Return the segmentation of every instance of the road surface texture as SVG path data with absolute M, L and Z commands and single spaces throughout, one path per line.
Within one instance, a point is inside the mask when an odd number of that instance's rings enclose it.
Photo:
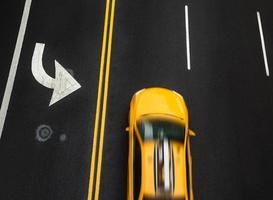
M 192 138 L 193 178 L 195 200 L 267 200 L 272 199 L 273 175 L 272 170 L 273 138 L 273 76 L 273 34 L 273 2 L 266 0 L 219 0 L 197 0 L 193 1 L 179 0 L 114 0 L 47 0 L 32 0 L 13 87 L 6 113 L 0 115 L 1 119 L 5 119 L 0 141 L 0 200 L 125 200 L 127 187 L 127 163 L 128 139 L 124 128 L 128 125 L 128 116 L 130 99 L 135 92 L 143 88 L 158 86 L 172 89 L 183 95 L 189 110 L 191 128 L 197 133 L 197 137 Z M 26 0 L 14 0 L 2 3 L 0 18 L 1 29 L 0 92 L 0 99 L 3 100 L 16 45 Z M 80 83 L 82 87 L 49 107 L 53 90 L 45 87 L 36 81 L 31 70 L 34 47 L 36 43 L 44 43 L 43 67 L 49 76 L 55 78 L 55 59 Z M 188 6 L 189 42 L 190 46 L 186 46 L 187 40 L 185 6 Z M 38 135 L 41 127 L 47 127 L 50 134 L 45 140 Z M 259 28 L 257 11 L 260 16 L 262 32 Z M 8 105 L 2 103 L 2 110 Z

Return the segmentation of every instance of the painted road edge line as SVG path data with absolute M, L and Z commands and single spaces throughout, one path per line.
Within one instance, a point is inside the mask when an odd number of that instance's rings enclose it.
M 26 0 L 20 26 L 18 35 L 12 60 L 8 78 L 1 106 L 0 113 L 0 140 L 2 135 L 2 134 L 8 109 L 10 101 L 14 83 L 18 66 L 19 61 L 20 57 L 25 34 L 28 20 L 31 6 L 32 2 L 32 0 Z
M 98 129 L 100 116 L 101 103 L 102 85 L 104 73 L 105 58 L 106 46 L 108 27 L 108 20 L 110 0 L 107 0 L 106 5 L 105 13 L 104 26 L 103 32 L 102 47 L 101 56 L 99 81 L 98 90 L 97 103 L 96 108 L 95 125 L 94 129 L 93 138 L 92 152 L 91 159 L 90 174 L 89 181 L 88 196 L 88 200 L 91 200 L 93 195 L 94 174 L 95 170 L 96 153 L 97 147 L 97 145 Z
M 109 36 L 107 53 L 106 68 L 104 95 L 103 104 L 102 117 L 100 135 L 99 152 L 98 159 L 97 174 L 96 181 L 95 196 L 94 200 L 98 200 L 99 198 L 100 183 L 101 173 L 102 159 L 103 149 L 104 139 L 105 125 L 107 106 L 108 89 L 109 81 L 110 66 L 111 60 L 112 41 L 113 33 L 113 28 L 115 12 L 115 0 L 112 0 L 111 10 L 110 23 Z
M 191 62 L 190 47 L 190 43 L 189 28 L 189 18 L 188 5 L 185 5 L 185 20 L 186 36 L 186 42 L 187 58 L 187 69 L 190 70 L 191 70 Z
M 263 29 L 261 19 L 260 13 L 261 12 L 257 11 L 257 17 L 259 29 L 261 41 L 262 48 L 264 61 L 266 74 L 269 77 L 270 76 L 269 71 L 268 62 L 266 50 L 264 38 Z

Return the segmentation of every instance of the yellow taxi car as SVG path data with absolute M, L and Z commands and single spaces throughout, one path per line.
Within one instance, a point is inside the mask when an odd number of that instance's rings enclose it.
M 138 91 L 133 97 L 130 104 L 129 125 L 126 129 L 129 134 L 128 172 L 128 185 L 127 200 L 193 200 L 192 177 L 192 162 L 190 148 L 190 136 L 195 136 L 195 134 L 189 127 L 188 111 L 183 97 L 174 91 L 162 88 L 148 88 Z

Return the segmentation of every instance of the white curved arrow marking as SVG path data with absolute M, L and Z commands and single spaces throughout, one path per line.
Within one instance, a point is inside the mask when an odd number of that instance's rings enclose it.
M 40 43 L 36 43 L 32 59 L 32 68 L 31 66 L 32 73 L 36 80 L 42 85 L 48 88 L 53 89 L 53 94 L 51 98 L 49 106 L 57 102 L 63 98 L 67 96 L 82 87 L 81 86 L 55 59 L 55 79 L 49 76 L 45 71 L 43 67 L 42 60 L 45 44 Z

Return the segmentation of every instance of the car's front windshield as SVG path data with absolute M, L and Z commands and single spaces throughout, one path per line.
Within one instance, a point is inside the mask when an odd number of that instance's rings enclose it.
M 184 141 L 185 129 L 185 128 L 182 122 L 179 123 L 178 120 L 168 120 L 161 118 L 144 118 L 137 121 L 137 127 L 144 141 L 154 139 L 162 140 L 163 139 L 167 139 L 174 140 L 182 142 Z

